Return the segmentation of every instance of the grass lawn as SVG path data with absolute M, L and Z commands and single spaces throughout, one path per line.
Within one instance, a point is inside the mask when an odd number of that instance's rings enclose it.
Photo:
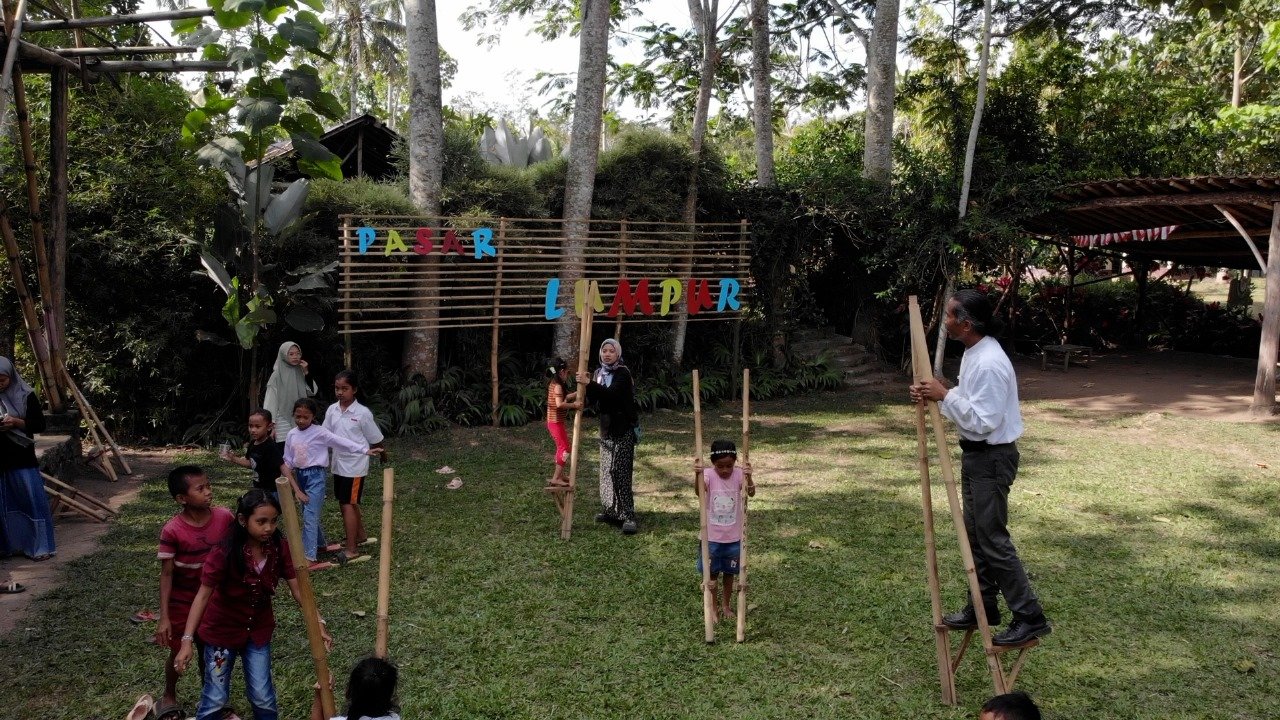
M 736 645 L 726 624 L 715 646 L 704 645 L 694 562 L 698 519 L 690 484 L 691 417 L 672 411 L 647 417 L 636 464 L 641 533 L 630 539 L 595 523 L 594 450 L 590 448 L 572 541 L 559 542 L 554 504 L 541 490 L 552 448 L 543 428 L 456 430 L 394 444 L 398 485 L 391 650 L 400 667 L 404 718 L 972 718 L 992 688 L 980 653 L 970 653 L 958 673 L 960 708 L 940 706 L 924 568 L 913 410 L 895 398 L 832 394 L 756 404 L 752 459 L 760 488 L 751 514 L 752 604 L 747 644 Z M 1221 424 L 1158 415 L 1098 418 L 1046 403 L 1027 403 L 1023 466 L 1011 497 L 1013 534 L 1056 630 L 1031 656 L 1018 685 L 1036 695 L 1048 718 L 1265 718 L 1280 715 L 1280 531 L 1275 520 L 1280 447 L 1275 426 Z M 155 537 L 173 508 L 157 478 L 112 528 L 100 552 L 70 565 L 65 584 L 38 603 L 25 626 L 0 640 L 0 704 L 11 716 L 47 719 L 119 718 L 141 692 L 159 693 L 164 652 L 146 643 L 152 628 L 131 626 L 127 617 L 156 598 Z M 321 606 L 339 643 L 330 659 L 339 672 L 371 649 L 375 632 L 376 561 L 315 576 Z M 285 595 L 279 599 L 274 668 L 285 718 L 303 718 L 310 697 L 310 661 L 299 615 Z M 947 606 L 963 603 L 963 575 L 940 484 L 935 491 Z M 737 408 L 710 407 L 705 440 L 739 434 Z M 223 464 L 215 473 L 215 502 L 229 503 L 248 480 Z M 366 490 L 365 513 L 378 526 L 380 480 Z M 434 467 L 455 467 L 466 485 L 449 492 Z M 182 694 L 191 707 L 197 682 L 184 678 Z M 328 527 L 337 531 L 337 507 L 329 501 Z M 245 708 L 237 678 L 237 707 Z

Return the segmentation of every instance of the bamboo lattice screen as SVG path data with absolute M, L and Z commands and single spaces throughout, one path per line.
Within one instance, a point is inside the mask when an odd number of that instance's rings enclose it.
M 560 274 L 564 221 L 557 219 L 481 219 L 342 215 L 340 252 L 341 286 L 340 328 L 344 335 L 424 329 L 531 325 L 548 323 L 547 306 L 575 315 L 575 286 L 567 285 L 550 294 L 547 285 Z M 707 223 L 690 228 L 683 224 L 592 220 L 583 262 L 584 278 L 597 282 L 606 315 L 613 304 L 621 279 L 627 279 L 633 292 L 641 280 L 648 279 L 652 314 L 620 311 L 614 320 L 630 322 L 674 320 L 678 303 L 687 303 L 691 281 L 705 281 L 712 305 L 688 316 L 693 321 L 736 318 L 747 307 L 751 292 L 747 222 Z M 680 296 L 662 316 L 662 281 L 674 278 L 680 282 Z M 497 256 L 475 257 L 474 232 L 486 229 L 493 234 L 490 243 Z M 410 311 L 413 304 L 438 299 L 438 319 Z M 432 252 L 423 255 L 414 250 L 424 227 L 431 231 Z M 736 284 L 738 309 L 721 302 L 721 294 L 735 295 L 728 285 Z M 454 244 L 446 255 L 442 253 L 450 229 L 464 253 Z M 386 253 L 393 230 L 405 246 Z

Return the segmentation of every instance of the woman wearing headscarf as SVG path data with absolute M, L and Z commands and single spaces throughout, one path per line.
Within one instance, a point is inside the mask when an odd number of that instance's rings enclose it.
M 314 396 L 319 392 L 316 384 L 307 380 L 308 364 L 302 357 L 300 346 L 296 342 L 288 341 L 280 346 L 266 390 L 263 407 L 271 413 L 275 426 L 275 440 L 282 450 L 286 434 L 295 427 L 293 417 L 296 400 Z
M 636 440 L 637 416 L 632 376 L 622 359 L 622 347 L 616 339 L 606 339 L 600 346 L 599 355 L 601 364 L 593 376 L 588 377 L 586 373 L 579 373 L 578 382 L 586 386 L 585 401 L 596 410 L 600 421 L 600 496 L 604 511 L 596 515 L 596 521 L 621 525 L 622 532 L 629 535 L 637 532 L 632 489 L 634 453 Z
M 21 553 L 34 560 L 44 560 L 56 552 L 53 520 L 35 452 L 34 434 L 45 431 L 45 419 L 34 391 L 20 376 L 10 359 L 0 357 L 0 427 L 0 557 Z

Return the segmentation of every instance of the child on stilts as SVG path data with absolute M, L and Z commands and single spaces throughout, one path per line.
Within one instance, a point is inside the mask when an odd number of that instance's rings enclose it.
M 718 576 L 722 578 L 722 594 L 719 599 L 719 619 L 735 617 L 731 609 L 734 589 L 734 578 L 738 575 L 745 516 L 739 502 L 742 485 L 745 481 L 747 497 L 754 497 L 755 493 L 750 462 L 737 466 L 737 448 L 731 440 L 714 440 L 710 450 L 711 468 L 704 468 L 701 456 L 696 458 L 694 465 L 695 475 L 700 477 L 707 500 L 707 535 L 711 565 L 710 571 L 713 588 Z M 702 558 L 699 552 L 697 563 L 699 575 L 703 572 Z
M 577 392 L 567 392 L 568 365 L 563 359 L 558 357 L 550 360 L 545 371 L 548 381 L 546 404 L 547 409 L 546 426 L 555 444 L 554 470 L 553 477 L 549 480 L 548 487 L 565 487 L 569 482 L 563 478 L 564 466 L 570 455 L 570 443 L 566 427 L 567 409 L 582 409 L 582 403 L 577 401 Z

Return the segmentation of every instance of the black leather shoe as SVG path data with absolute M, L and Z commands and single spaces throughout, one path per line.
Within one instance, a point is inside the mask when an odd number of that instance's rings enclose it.
M 623 523 L 621 520 L 605 512 L 597 513 L 594 518 L 596 522 L 607 523 L 612 525 L 619 526 Z
M 1036 620 L 1028 620 L 1016 618 L 1011 622 L 1008 628 L 994 637 L 992 641 L 994 645 L 1007 646 L 1015 646 L 1024 644 L 1036 638 L 1042 637 L 1051 633 L 1052 628 L 1047 619 L 1042 615 Z
M 638 529 L 637 523 L 633 520 L 627 520 L 621 526 L 621 532 L 626 535 L 633 535 L 637 533 Z
M 966 605 L 962 610 L 945 615 L 942 619 L 942 623 L 950 628 L 959 630 L 976 629 L 978 625 L 975 608 L 971 605 Z M 993 602 L 987 608 L 988 627 L 993 627 L 999 625 L 1001 620 L 1000 613 Z

